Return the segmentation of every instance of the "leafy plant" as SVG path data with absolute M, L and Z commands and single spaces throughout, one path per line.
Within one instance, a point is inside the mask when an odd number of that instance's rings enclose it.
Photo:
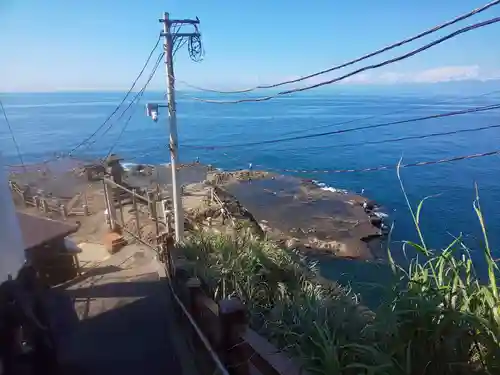
M 398 177 L 421 243 L 407 242 L 403 246 L 413 248 L 418 255 L 405 266 L 396 263 L 388 249 L 388 261 L 395 277 L 393 285 L 384 285 L 390 296 L 373 312 L 358 304 L 358 300 L 349 289 L 320 278 L 315 265 L 302 255 L 281 248 L 269 240 L 257 238 L 244 228 L 235 234 L 229 235 L 204 232 L 194 233 L 184 245 L 183 252 L 193 265 L 192 273 L 204 280 L 208 291 L 216 300 L 235 295 L 244 301 L 250 312 L 252 327 L 291 355 L 301 359 L 312 374 L 404 374 L 411 375 L 434 374 L 500 374 L 500 301 L 497 287 L 498 267 L 492 256 L 478 194 L 473 205 L 483 233 L 484 243 L 483 253 L 488 272 L 488 283 L 482 283 L 476 273 L 470 251 L 459 236 L 443 249 L 434 251 L 426 242 L 419 222 L 425 199 L 413 210 L 398 169 Z

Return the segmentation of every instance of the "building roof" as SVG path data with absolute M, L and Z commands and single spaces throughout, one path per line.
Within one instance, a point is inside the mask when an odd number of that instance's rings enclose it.
M 19 212 L 18 211 L 17 214 L 26 250 L 32 249 L 39 246 L 54 240 L 61 239 L 77 231 L 78 229 L 78 225 L 30 215 Z

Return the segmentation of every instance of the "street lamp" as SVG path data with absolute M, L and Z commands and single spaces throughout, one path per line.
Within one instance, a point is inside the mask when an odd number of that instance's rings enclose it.
M 159 104 L 155 103 L 148 103 L 146 106 L 146 113 L 148 117 L 151 117 L 154 122 L 157 122 L 158 120 L 158 116 Z

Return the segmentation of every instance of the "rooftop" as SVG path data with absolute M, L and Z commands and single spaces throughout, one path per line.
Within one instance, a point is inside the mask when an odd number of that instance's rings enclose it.
M 30 215 L 19 212 L 17 214 L 25 246 L 25 250 L 29 250 L 57 239 L 62 239 L 78 230 L 78 225 Z

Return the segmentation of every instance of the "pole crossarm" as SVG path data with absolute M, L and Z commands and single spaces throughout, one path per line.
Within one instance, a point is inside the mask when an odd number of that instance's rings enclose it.
M 169 20 L 167 21 L 171 24 L 169 25 L 178 24 L 199 24 L 200 22 L 198 18 L 194 19 L 181 19 L 177 20 L 173 19 L 174 20 Z M 163 19 L 158 20 L 161 22 L 165 22 L 165 20 Z
M 192 37 L 196 36 L 199 37 L 202 35 L 198 32 L 193 32 L 195 33 L 172 33 L 172 36 L 179 37 Z M 162 32 L 160 34 L 161 37 L 165 37 L 166 35 L 166 33 Z

